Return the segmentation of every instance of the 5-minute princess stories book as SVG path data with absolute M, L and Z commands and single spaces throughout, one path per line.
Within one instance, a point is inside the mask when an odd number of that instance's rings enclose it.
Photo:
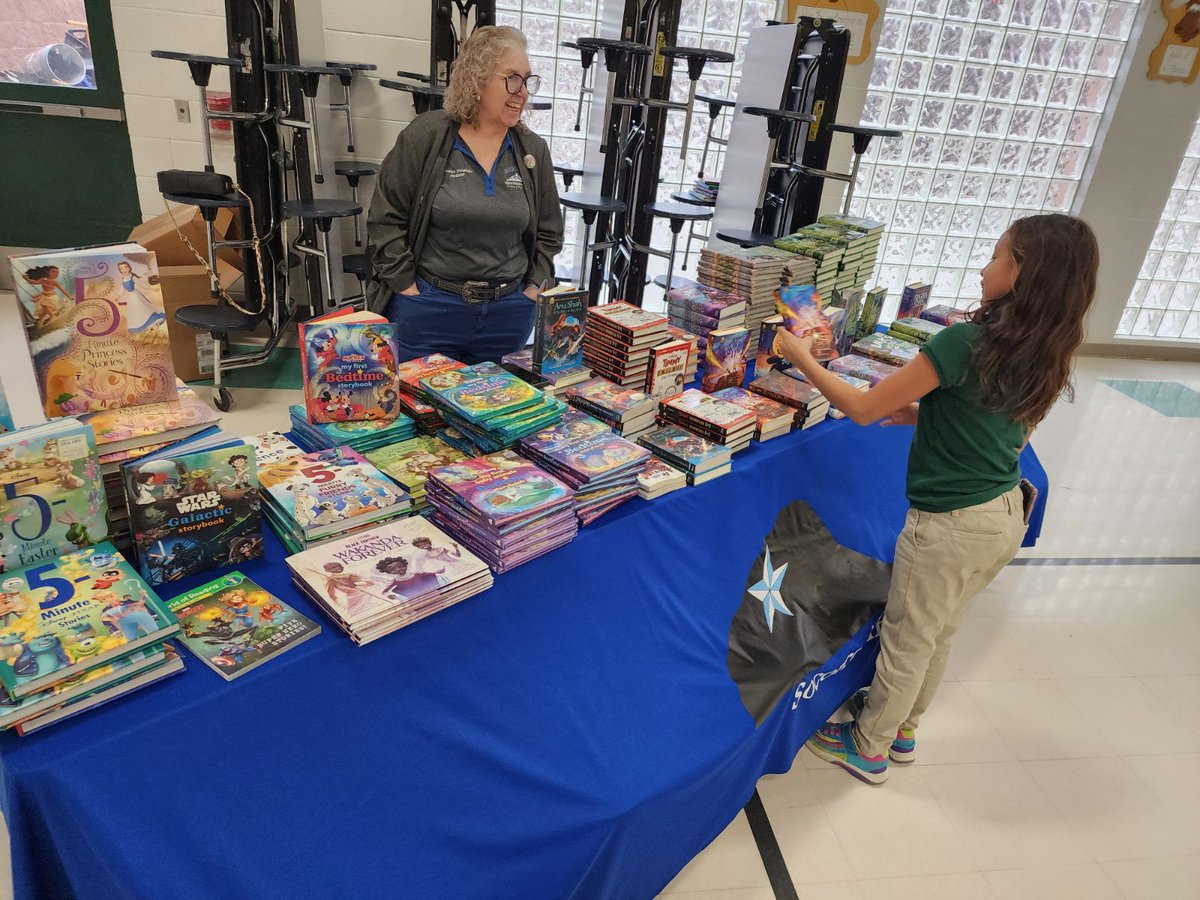
M 155 255 L 135 243 L 62 250 L 11 258 L 14 282 L 47 417 L 67 416 L 176 399 L 177 391 Z
M 301 323 L 299 329 L 308 422 L 316 424 L 371 420 L 392 421 L 400 411 L 398 401 L 397 346 L 396 327 L 381 315 L 345 309 Z

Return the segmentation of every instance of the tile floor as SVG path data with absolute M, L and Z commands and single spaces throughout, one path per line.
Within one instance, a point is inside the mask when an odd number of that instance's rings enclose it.
M 1087 359 L 1079 361 L 1077 401 L 1059 405 L 1033 438 L 1053 484 L 1042 539 L 978 598 L 958 639 L 946 684 L 922 726 L 918 763 L 894 769 L 886 786 L 869 788 L 802 750 L 789 774 L 761 778 L 758 788 L 793 884 L 797 898 L 836 896 L 850 900 L 1074 900 L 1195 900 L 1200 897 L 1200 564 L 1114 564 L 1157 557 L 1200 558 L 1200 418 L 1161 412 L 1152 403 L 1200 392 L 1200 365 Z M 775 897 L 744 812 L 663 890 L 667 900 L 771 900 Z M 223 425 L 236 434 L 286 427 L 291 392 L 239 387 Z M 8 859 L 0 859 L 0 898 L 11 896 Z M 1137 388 L 1132 381 L 1173 382 L 1190 390 Z M 1107 565 L 1068 565 L 1064 560 L 1082 556 Z

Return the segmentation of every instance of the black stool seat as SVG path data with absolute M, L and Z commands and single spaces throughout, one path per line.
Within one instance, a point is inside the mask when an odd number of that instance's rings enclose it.
M 175 313 L 175 318 L 182 324 L 198 330 L 217 333 L 224 333 L 234 331 L 252 331 L 257 327 L 258 318 L 242 312 L 227 304 L 192 305 L 179 308 Z
M 545 99 L 536 100 L 530 99 L 527 105 L 532 109 L 536 111 L 543 111 L 551 109 L 553 105 L 553 101 Z
M 429 75 L 421 73 L 410 72 L 403 70 L 397 70 L 396 75 L 400 77 L 418 81 L 427 84 L 431 83 L 431 79 Z
M 730 52 L 699 47 L 675 46 L 663 47 L 661 52 L 664 57 L 675 59 L 683 59 L 687 61 L 689 79 L 696 82 L 703 73 L 705 65 L 710 62 L 717 64 L 728 64 L 733 62 L 735 56 Z
M 696 98 L 697 100 L 719 108 L 731 108 L 736 105 L 734 100 L 724 97 L 718 97 L 711 95 L 697 93 Z
M 876 137 L 883 138 L 901 137 L 902 132 L 898 130 L 878 127 L 835 123 L 829 127 L 833 131 L 853 135 L 853 142 L 854 152 L 860 155 L 866 152 L 872 139 Z
M 313 65 L 282 63 L 266 63 L 263 68 L 267 71 L 280 73 L 304 75 L 337 75 L 345 68 L 331 65 Z
M 186 62 L 189 67 L 194 84 L 199 87 L 207 87 L 210 79 L 212 66 L 217 65 L 225 66 L 234 69 L 241 69 L 245 64 L 244 60 L 237 58 L 202 55 L 176 51 L 153 50 L 150 55 L 154 58 Z
M 651 216 L 666 218 L 674 222 L 707 220 L 712 218 L 713 214 L 711 210 L 692 204 L 682 203 L 669 203 L 658 201 L 646 204 L 642 210 Z
M 579 43 L 571 41 L 565 41 L 560 45 L 566 48 L 576 50 L 580 52 L 582 66 L 585 71 L 590 68 L 594 60 L 595 55 L 597 51 L 595 47 L 584 46 Z
M 695 205 L 702 207 L 715 207 L 716 203 L 715 199 L 704 199 L 695 197 L 684 191 L 671 193 L 672 199 L 682 203 Z
M 283 212 L 290 217 L 298 217 L 302 219 L 329 219 L 356 216 L 362 212 L 361 205 L 338 199 L 319 198 L 310 200 L 288 200 L 283 203 Z
M 561 204 L 570 208 L 601 213 L 617 213 L 624 212 L 627 207 L 624 201 L 595 195 L 588 195 L 579 193 L 570 192 L 560 195 L 559 199 Z
M 698 287 L 699 283 L 693 280 L 680 275 L 671 275 L 671 287 Z M 666 289 L 667 278 L 666 274 L 661 274 L 654 277 L 653 282 L 658 288 Z
M 777 237 L 764 233 L 756 232 L 749 230 L 729 229 L 717 231 L 716 237 L 720 240 L 745 248 L 773 245 Z
M 585 171 L 580 167 L 569 164 L 553 164 L 554 170 L 564 175 L 569 175 L 573 177 L 582 177 Z
M 327 61 L 326 66 L 330 68 L 347 70 L 352 72 L 375 71 L 377 66 L 371 63 L 345 62 L 339 61 Z
M 751 107 L 742 108 L 745 113 L 756 116 L 783 121 L 804 122 L 811 122 L 815 119 L 812 115 L 793 110 L 779 109 L 771 109 L 757 106 Z
M 586 48 L 596 50 L 614 50 L 627 52 L 637 55 L 643 55 L 648 56 L 652 54 L 651 48 L 644 44 L 626 40 L 609 38 L 589 37 L 580 37 L 576 42 L 579 48 Z
M 336 160 L 335 165 L 335 173 L 340 176 L 358 178 L 372 176 L 378 173 L 381 165 L 369 161 L 349 160 Z
M 811 177 L 848 182 L 851 180 L 849 174 L 800 165 L 791 166 L 791 170 Z
M 354 275 L 361 280 L 365 280 L 370 276 L 371 270 L 371 265 L 369 259 L 365 253 L 344 255 L 342 258 L 343 273 Z
M 185 194 L 168 193 L 163 195 L 165 199 L 174 202 L 206 209 L 227 208 L 240 208 L 249 206 L 246 198 L 234 192 L 223 195 Z
M 446 88 L 442 85 L 419 84 L 415 84 L 400 82 L 388 79 L 381 79 L 379 82 L 380 86 L 391 89 L 429 97 L 440 96 L 444 94 Z

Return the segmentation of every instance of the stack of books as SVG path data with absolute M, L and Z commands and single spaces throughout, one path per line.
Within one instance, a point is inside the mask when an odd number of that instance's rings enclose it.
M 372 464 L 406 490 L 410 496 L 414 513 L 422 514 L 428 510 L 425 492 L 426 479 L 430 469 L 460 461 L 467 458 L 465 454 L 436 437 L 420 436 L 390 446 L 368 451 L 364 455 Z
M 570 542 L 577 534 L 579 522 L 575 512 L 574 492 L 567 485 L 510 450 L 429 470 L 426 488 L 428 500 L 433 508 L 431 520 L 478 554 L 496 573 L 502 573 Z
M 698 279 L 702 284 L 746 298 L 747 302 L 745 325 L 751 332 L 751 346 L 756 345 L 761 324 L 774 314 L 774 292 L 782 286 L 813 283 L 816 271 L 816 260 L 769 246 L 765 247 L 709 249 L 702 250 L 697 268 Z
M 586 333 L 584 339 L 584 359 L 592 371 L 624 387 L 642 388 L 646 381 L 652 347 L 662 342 L 666 334 L 668 323 L 666 317 L 652 313 L 630 304 L 618 301 L 588 309 Z
M 494 452 L 512 447 L 519 439 L 557 422 L 566 408 L 566 403 L 546 394 L 494 363 L 483 362 L 472 366 L 444 371 L 421 379 L 419 383 L 429 399 L 446 422 L 484 452 Z
M 899 371 L 899 367 L 870 357 L 860 355 L 856 353 L 852 353 L 828 362 L 827 368 L 833 373 L 850 375 L 868 381 L 873 387 L 885 378 Z
M 747 304 L 745 297 L 703 285 L 686 285 L 672 288 L 667 295 L 667 310 L 670 324 L 698 336 L 698 347 L 702 352 L 707 346 L 709 334 L 714 331 L 745 326 Z
M 642 499 L 651 500 L 663 495 L 687 486 L 687 477 L 684 471 L 668 464 L 656 456 L 652 456 L 647 461 L 642 471 L 637 477 L 638 494 Z
M 345 446 L 289 457 L 259 470 L 259 483 L 263 496 L 263 513 L 289 552 L 294 553 L 386 520 L 409 515 L 411 508 L 410 496 L 357 452 Z
M 871 386 L 869 381 L 850 375 L 839 373 L 833 373 L 841 380 L 860 392 L 865 392 L 869 390 Z M 846 414 L 841 410 L 831 405 L 829 411 L 829 417 L 837 419 L 844 418 Z
M 662 401 L 659 408 L 660 424 L 676 425 L 687 429 L 734 452 L 748 447 L 756 434 L 757 420 L 754 414 L 737 405 L 695 389 L 689 389 L 682 394 Z
M 686 429 L 672 425 L 665 425 L 655 429 L 641 436 L 638 441 L 658 458 L 672 467 L 685 473 L 687 484 L 695 486 L 729 473 L 732 466 L 731 452 L 729 448 L 707 440 Z
M 338 446 L 347 446 L 361 453 L 374 449 L 410 439 L 415 435 L 415 424 L 413 419 L 401 413 L 392 421 L 368 420 L 313 424 L 308 422 L 304 406 L 296 404 L 289 407 L 291 430 L 297 439 L 309 450 L 327 449 Z
M 942 331 L 946 326 L 934 322 L 923 318 L 908 318 L 895 319 L 889 327 L 888 336 L 915 344 L 922 345 L 932 337 Z
M 0 706 L 0 728 L 15 728 L 22 735 L 94 707 L 181 670 L 184 665 L 167 642 L 179 632 L 177 620 L 111 543 L 105 543 L 50 557 L 30 567 L 6 572 L 0 600 L 0 682 L 4 696 Z
M 568 410 L 558 425 L 520 440 L 518 450 L 544 470 L 553 474 L 575 490 L 576 515 L 584 526 L 634 496 L 638 491 L 637 478 L 650 454 L 646 449 L 616 434 L 604 422 L 576 410 Z
M 561 398 L 569 387 L 582 382 L 592 377 L 591 369 L 585 364 L 553 371 L 537 372 L 534 367 L 532 347 L 504 355 L 501 360 L 502 366 L 524 380 L 554 397 Z
M 762 442 L 789 432 L 793 426 L 796 413 L 795 409 L 757 393 L 751 392 L 740 387 L 731 387 L 716 392 L 713 396 L 735 404 L 753 414 L 756 418 L 755 440 Z
M 697 177 L 695 178 L 692 186 L 688 189 L 688 196 L 697 201 L 707 204 L 715 203 L 718 195 L 720 182 L 716 180 Z
M 896 317 L 900 318 L 919 317 L 928 303 L 932 290 L 932 286 L 922 282 L 915 282 L 905 286 L 902 293 Z
M 821 296 L 829 296 L 837 286 L 842 258 L 845 254 L 845 248 L 834 244 L 816 235 L 806 232 L 803 228 L 794 233 L 775 240 L 774 246 L 785 251 L 811 258 L 814 262 L 815 268 L 812 282 Z
M 829 412 L 829 402 L 815 387 L 805 381 L 790 376 L 780 371 L 771 371 L 755 379 L 749 386 L 750 391 L 796 410 L 793 421 L 794 427 L 801 429 L 811 428 L 825 419 Z
M 842 261 L 843 273 L 852 289 L 862 289 L 872 276 L 878 260 L 879 249 L 885 228 L 885 223 L 868 218 L 838 213 L 833 213 L 820 216 L 817 224 L 838 228 L 848 239 L 847 252 Z
M 243 438 L 247 445 L 254 448 L 255 452 L 256 466 L 260 469 L 278 462 L 290 456 L 303 454 L 307 451 L 288 439 L 284 433 L 277 431 L 272 431 Z
M 873 333 L 855 342 L 851 347 L 852 353 L 878 360 L 893 366 L 901 367 L 916 358 L 920 348 L 915 344 L 885 334 Z
M 924 309 L 920 314 L 919 318 L 938 324 L 947 326 L 968 320 L 969 312 L 963 310 L 947 305 L 941 304 Z
M 420 383 L 421 379 L 444 371 L 464 368 L 466 365 L 441 354 L 434 354 L 415 359 L 401 363 L 398 367 L 399 387 L 399 403 L 404 412 L 414 419 L 419 429 L 428 435 L 446 426 L 437 410 L 433 407 Z
M 286 563 L 298 588 L 324 610 L 358 645 L 366 644 L 490 588 L 494 578 L 485 563 L 428 520 L 418 517 L 391 522 L 288 557 Z
M 641 434 L 653 427 L 658 404 L 654 398 L 640 390 L 624 388 L 604 378 L 596 377 L 567 390 L 566 398 L 570 405 L 603 421 L 617 433 L 630 440 L 634 440 Z

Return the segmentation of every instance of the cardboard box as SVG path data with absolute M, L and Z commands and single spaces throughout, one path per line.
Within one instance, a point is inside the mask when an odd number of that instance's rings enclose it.
M 207 253 L 207 227 L 198 207 L 172 206 L 172 214 L 164 212 L 134 228 L 129 236 L 130 240 L 155 253 L 159 267 L 190 267 L 198 265 L 196 258 L 179 236 L 179 232 L 183 233 L 202 257 Z M 235 210 L 221 207 L 215 212 L 214 229 L 218 241 L 235 235 Z M 219 258 L 238 271 L 242 268 L 242 251 L 223 247 L 216 252 Z
M 167 321 L 171 353 L 176 376 L 186 382 L 211 378 L 214 348 L 210 333 L 190 328 L 177 321 L 174 313 L 181 307 L 192 305 L 216 305 L 210 293 L 210 281 L 206 268 L 199 265 L 177 266 L 160 266 L 159 273 Z M 241 273 L 222 259 L 218 259 L 216 268 L 221 285 L 227 290 L 242 277 Z

